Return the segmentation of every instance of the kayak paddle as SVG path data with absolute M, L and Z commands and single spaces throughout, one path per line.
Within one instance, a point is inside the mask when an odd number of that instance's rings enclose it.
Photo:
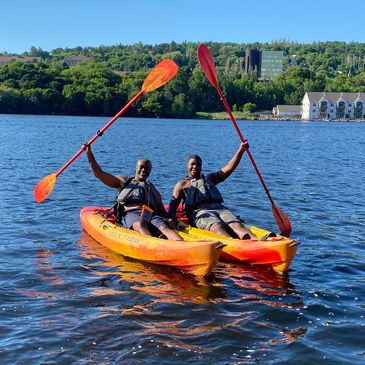
M 178 71 L 178 67 L 171 59 L 164 59 L 152 69 L 146 78 L 140 90 L 114 117 L 85 144 L 90 145 L 110 127 L 129 107 L 145 93 L 157 89 L 170 81 L 175 76 Z M 34 198 L 36 202 L 41 203 L 50 195 L 56 182 L 58 176 L 77 158 L 84 152 L 85 148 L 84 145 L 57 173 L 53 173 L 46 176 L 34 187 Z
M 223 94 L 218 82 L 218 78 L 215 66 L 214 60 L 208 48 L 205 44 L 201 44 L 198 48 L 197 53 L 198 59 L 201 66 L 207 78 L 210 83 L 217 91 L 234 126 L 239 136 L 240 139 L 244 144 L 245 140 L 229 107 Z M 252 164 L 257 174 L 272 205 L 272 212 L 280 231 L 283 236 L 289 237 L 291 232 L 291 223 L 289 219 L 285 213 L 279 208 L 275 204 L 259 170 L 249 149 L 247 149 L 247 153 Z

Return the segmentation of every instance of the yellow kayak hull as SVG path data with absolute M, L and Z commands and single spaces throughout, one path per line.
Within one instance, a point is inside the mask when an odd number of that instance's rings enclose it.
M 84 230 L 96 241 L 111 250 L 127 257 L 156 264 L 169 266 L 197 276 L 204 276 L 209 274 L 215 267 L 222 250 L 223 245 L 219 240 L 207 238 L 196 238 L 189 236 L 182 237 L 183 241 L 176 241 L 163 239 L 149 236 L 115 225 L 112 219 L 105 218 L 110 210 L 110 208 L 92 206 L 83 208 L 80 212 L 81 223 Z

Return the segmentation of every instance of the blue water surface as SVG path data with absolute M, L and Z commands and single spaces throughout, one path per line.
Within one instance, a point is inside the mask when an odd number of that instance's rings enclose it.
M 237 122 L 250 144 L 251 151 L 277 205 L 289 216 L 293 226 L 292 236 L 302 242 L 287 276 L 280 276 L 266 269 L 225 262 L 219 264 L 212 279 L 193 279 L 171 269 L 126 259 L 102 247 L 81 230 L 78 211 L 87 205 L 111 205 L 116 193 L 95 178 L 89 168 L 86 156 L 82 155 L 60 175 L 51 196 L 40 205 L 33 201 L 33 187 L 47 174 L 56 172 L 107 122 L 108 118 L 0 115 L 0 214 L 1 228 L 0 259 L 0 364 L 7 364 L 218 364 L 363 364 L 365 360 L 365 264 L 365 123 L 243 121 Z M 169 201 L 174 183 L 186 174 L 185 161 L 190 154 L 199 154 L 203 159 L 203 168 L 206 173 L 216 171 L 226 164 L 239 146 L 239 140 L 230 121 L 147 119 L 121 119 L 92 145 L 96 158 L 104 170 L 116 175 L 133 175 L 136 160 L 141 157 L 151 158 L 153 165 L 151 179 L 161 192 L 165 202 Z M 248 159 L 245 155 L 242 162 L 230 178 L 219 187 L 227 205 L 248 222 L 277 232 L 269 201 Z

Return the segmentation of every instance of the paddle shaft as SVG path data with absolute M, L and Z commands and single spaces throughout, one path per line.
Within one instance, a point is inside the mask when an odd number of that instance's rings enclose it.
M 227 102 L 219 86 L 220 85 L 214 85 L 216 88 L 220 97 L 233 124 L 238 134 L 240 139 L 243 143 L 246 141 L 241 132 Z M 249 149 L 247 149 L 247 153 L 254 168 L 257 174 L 272 205 L 274 205 L 274 202 L 268 189 L 259 170 Z
M 129 101 L 113 118 L 85 144 L 90 145 L 94 142 L 113 124 L 131 105 L 145 93 L 145 89 L 144 91 L 143 89 Z M 56 177 L 57 177 L 84 152 L 85 148 L 81 146 L 81 148 L 63 167 L 56 173 Z

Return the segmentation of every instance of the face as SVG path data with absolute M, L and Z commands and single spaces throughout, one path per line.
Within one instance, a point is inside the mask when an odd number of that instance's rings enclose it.
M 152 169 L 152 165 L 150 161 L 148 160 L 140 160 L 137 162 L 136 169 L 136 174 L 135 176 L 138 181 L 145 181 L 148 177 L 150 174 Z
M 199 159 L 193 158 L 192 158 L 188 160 L 187 165 L 187 169 L 189 176 L 189 177 L 196 178 L 200 178 L 200 176 L 202 168 L 202 163 Z

